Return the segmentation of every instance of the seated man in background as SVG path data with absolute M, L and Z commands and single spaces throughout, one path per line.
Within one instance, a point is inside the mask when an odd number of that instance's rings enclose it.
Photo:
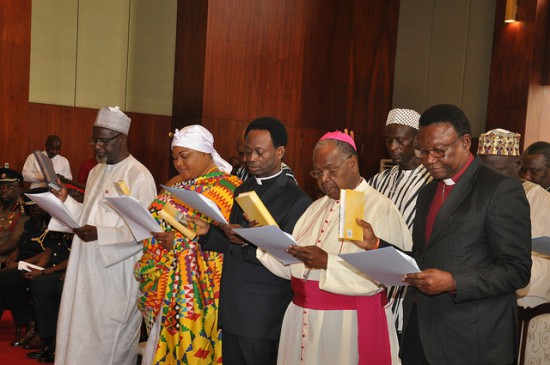
M 61 138 L 55 135 L 51 135 L 46 138 L 45 151 L 41 151 L 48 156 L 52 162 L 53 167 L 56 174 L 60 175 L 71 181 L 72 177 L 69 161 L 64 157 L 58 154 L 61 148 Z M 24 164 L 22 172 L 25 181 L 31 183 L 30 187 L 31 189 L 39 187 L 46 187 L 46 183 L 44 182 L 44 178 L 39 165 L 33 153 L 30 153 Z
M 544 141 L 540 141 L 532 144 L 524 151 L 522 165 L 520 173 L 520 177 L 542 186 L 546 191 L 550 191 L 550 143 Z
M 3 260 L 16 249 L 19 240 L 23 232 L 25 223 L 28 218 L 24 213 L 23 205 L 20 199 L 22 176 L 18 171 L 1 167 L 0 172 L 0 260 Z
M 13 346 L 24 346 L 32 342 L 36 344 L 38 340 L 35 330 L 35 323 L 31 308 L 27 291 L 30 283 L 23 276 L 23 271 L 18 271 L 18 265 L 19 261 L 24 261 L 31 264 L 40 264 L 39 261 L 40 254 L 44 252 L 44 238 L 46 234 L 46 228 L 49 221 L 49 215 L 25 196 L 25 209 L 29 217 L 24 224 L 24 229 L 18 242 L 16 249 L 10 254 L 6 260 L 6 267 L 0 271 L 0 300 L 4 305 L 6 309 L 10 309 L 14 318 L 17 330 L 15 340 L 10 344 Z M 47 191 L 46 187 L 45 188 L 32 189 L 29 193 L 37 193 Z M 26 334 L 21 338 L 21 328 L 26 325 Z
M 55 356 L 55 345 L 56 327 L 64 280 L 64 276 L 68 261 L 73 234 L 57 232 L 48 232 L 45 238 L 44 244 L 45 250 L 39 257 L 38 266 L 44 267 L 44 270 L 39 270 L 31 269 L 31 271 L 24 274 L 25 278 L 30 281 L 31 296 L 39 341 L 35 341 L 40 345 L 41 350 L 27 353 L 28 358 L 38 359 L 41 363 L 53 363 Z M 25 346 L 25 348 L 31 348 L 31 346 Z
M 519 150 L 520 134 L 501 129 L 494 129 L 480 135 L 477 154 L 484 163 L 504 175 L 517 178 L 521 163 L 521 158 Z M 525 307 L 533 307 L 546 302 L 550 302 L 550 282 L 548 278 L 550 274 L 550 257 L 532 251 L 532 259 L 531 278 L 529 284 L 524 288 L 518 290 L 518 305 Z M 530 207 L 531 227 L 532 237 L 550 236 L 550 194 L 539 185 L 523 179 L 522 184 L 529 202 Z

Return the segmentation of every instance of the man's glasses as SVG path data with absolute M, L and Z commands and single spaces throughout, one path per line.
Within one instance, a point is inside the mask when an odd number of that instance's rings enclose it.
M 336 166 L 321 170 L 312 170 L 311 169 L 310 174 L 313 178 L 317 179 L 323 176 L 330 178 L 331 177 L 335 177 L 336 175 L 337 169 L 341 167 L 348 159 L 352 157 L 352 155 L 350 155 L 339 164 Z
M 93 137 L 89 139 L 90 144 L 94 146 L 98 144 L 100 144 L 105 145 L 113 140 L 122 134 L 123 133 L 119 133 L 114 136 L 110 138 L 95 138 Z
M 460 139 L 460 135 L 455 139 L 456 140 L 444 148 L 443 149 L 423 150 L 418 148 L 418 145 L 414 150 L 415 154 L 419 159 L 423 159 L 427 157 L 429 155 L 433 157 L 434 158 L 443 158 L 446 156 L 446 152 Z

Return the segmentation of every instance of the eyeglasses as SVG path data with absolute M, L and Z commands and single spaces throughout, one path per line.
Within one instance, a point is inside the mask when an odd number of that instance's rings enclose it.
M 93 137 L 89 139 L 90 144 L 96 146 L 94 145 L 100 144 L 104 145 L 110 142 L 115 139 L 123 133 L 119 133 L 114 136 L 110 138 L 95 138 Z
M 458 136 L 453 142 L 442 149 L 424 150 L 415 147 L 414 151 L 416 156 L 417 157 L 421 159 L 425 158 L 429 155 L 433 157 L 434 158 L 443 158 L 446 156 L 446 152 L 459 140 L 461 136 Z
M 350 155 L 339 164 L 337 166 L 321 170 L 322 171 L 316 170 L 312 170 L 311 169 L 310 174 L 313 178 L 317 179 L 323 176 L 330 178 L 331 177 L 335 177 L 336 175 L 337 169 L 341 167 L 348 159 L 352 157 L 352 155 Z

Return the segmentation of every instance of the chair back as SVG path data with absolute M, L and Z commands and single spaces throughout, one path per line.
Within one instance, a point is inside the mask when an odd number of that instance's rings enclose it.
M 550 347 L 548 341 L 550 337 L 550 303 L 544 303 L 533 308 L 528 308 L 518 307 L 518 315 L 520 339 L 519 344 L 518 365 L 530 364 L 541 364 L 545 363 L 546 359 L 550 358 Z

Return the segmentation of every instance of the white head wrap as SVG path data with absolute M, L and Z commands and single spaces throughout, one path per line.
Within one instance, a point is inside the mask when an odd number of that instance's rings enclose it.
M 198 151 L 211 154 L 211 155 L 216 166 L 222 171 L 229 173 L 231 172 L 233 167 L 219 155 L 213 146 L 214 142 L 214 139 L 211 133 L 203 127 L 199 125 L 190 125 L 179 130 L 176 129 L 172 140 L 171 147 L 178 146 L 192 149 Z
M 388 114 L 386 125 L 392 124 L 396 124 L 408 126 L 413 128 L 417 130 L 419 129 L 419 124 L 420 114 L 413 110 L 407 109 L 392 109 Z
M 128 116 L 121 111 L 118 106 L 113 107 L 103 107 L 99 110 L 95 120 L 94 127 L 100 127 L 105 128 L 116 131 L 123 134 L 128 135 L 129 127 L 130 129 L 131 120 Z

